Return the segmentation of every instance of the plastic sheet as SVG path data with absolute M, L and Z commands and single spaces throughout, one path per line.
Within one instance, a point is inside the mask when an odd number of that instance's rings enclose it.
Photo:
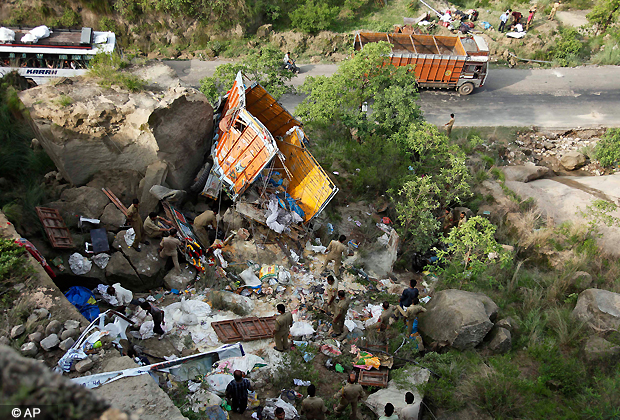
M 15 38 L 15 32 L 5 27 L 0 27 L 0 43 L 14 42 Z
M 217 373 L 228 373 L 232 374 L 235 370 L 239 370 L 245 373 L 247 373 L 253 370 L 255 366 L 263 367 L 267 365 L 264 359 L 255 355 L 249 354 L 244 356 L 227 358 L 218 362 L 218 365 L 215 371 Z
M 106 268 L 110 258 L 109 254 L 102 253 L 96 255 L 91 258 L 91 261 L 95 263 L 99 268 L 104 269 Z
M 220 373 L 218 374 L 213 374 L 206 377 L 205 379 L 210 390 L 220 396 L 223 396 L 225 393 L 227 385 L 234 379 L 233 375 Z
M 130 228 L 125 232 L 124 237 L 126 243 L 128 247 L 131 247 L 133 244 L 135 240 L 135 232 L 133 228 Z
M 300 337 L 298 336 L 310 335 L 315 333 L 314 329 L 310 323 L 305 321 L 299 321 L 294 323 L 290 329 L 290 332 L 291 336 Z
M 245 282 L 245 285 L 253 288 L 256 287 L 261 286 L 261 281 L 254 273 L 253 269 L 250 267 L 240 273 L 239 277 Z
M 87 259 L 80 254 L 76 252 L 69 257 L 69 265 L 73 273 L 77 275 L 82 275 L 87 273 L 91 270 L 92 266 L 92 262 Z

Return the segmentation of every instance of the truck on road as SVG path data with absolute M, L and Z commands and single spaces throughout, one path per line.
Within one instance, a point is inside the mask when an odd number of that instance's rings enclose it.
M 468 95 L 475 89 L 484 85 L 488 72 L 489 50 L 487 43 L 482 37 L 475 35 L 471 37 L 423 35 L 398 33 L 357 32 L 354 41 L 354 50 L 360 51 L 369 43 L 385 41 L 391 45 L 390 61 L 393 66 L 413 65 L 417 84 L 421 87 L 451 89 L 455 89 L 462 95 Z

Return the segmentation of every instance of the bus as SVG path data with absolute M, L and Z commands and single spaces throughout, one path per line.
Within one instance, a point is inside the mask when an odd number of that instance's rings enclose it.
M 85 27 L 80 30 L 66 29 L 52 29 L 42 26 L 35 28 L 0 28 L 0 78 L 13 71 L 17 71 L 20 75 L 26 78 L 31 85 L 40 85 L 46 83 L 55 78 L 80 76 L 86 73 L 89 66 L 89 61 L 98 53 L 112 53 L 116 45 L 116 36 L 112 31 L 100 32 Z

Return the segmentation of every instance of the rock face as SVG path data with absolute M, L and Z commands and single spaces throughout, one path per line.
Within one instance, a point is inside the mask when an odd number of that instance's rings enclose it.
M 147 90 L 136 93 L 126 92 L 115 86 L 111 89 L 102 88 L 93 80 L 80 80 L 71 84 L 45 85 L 21 92 L 20 98 L 30 112 L 37 138 L 47 153 L 53 160 L 65 179 L 78 186 L 84 185 L 97 173 L 104 170 L 133 170 L 143 174 L 149 165 L 160 160 L 169 163 L 168 185 L 180 190 L 188 186 L 201 165 L 211 143 L 213 110 L 206 97 L 195 89 L 176 86 L 162 92 Z M 64 107 L 51 99 L 64 95 L 71 98 L 74 103 Z
M 126 219 L 125 215 L 112 203 L 110 203 L 105 207 L 100 219 L 102 224 L 108 231 L 113 232 L 119 232 L 119 227 L 125 225 Z
M 583 166 L 586 161 L 586 157 L 581 153 L 577 151 L 569 151 L 562 156 L 560 160 L 560 165 L 567 170 L 571 171 L 579 168 Z
M 579 292 L 584 290 L 588 288 L 592 283 L 592 277 L 589 273 L 582 271 L 578 271 L 573 274 L 569 280 L 569 287 L 571 291 Z
M 70 188 L 63 191 L 58 201 L 46 204 L 46 206 L 54 208 L 58 210 L 63 218 L 67 226 L 72 227 L 77 226 L 78 216 L 83 216 L 89 218 L 99 219 L 103 213 L 105 208 L 110 202 L 109 198 L 100 189 L 84 186 L 77 188 Z
M 149 245 L 142 244 L 141 252 L 138 252 L 132 248 L 128 247 L 124 237 L 124 232 L 120 232 L 116 237 L 113 243 L 112 248 L 120 251 L 126 258 L 140 280 L 139 285 L 135 285 L 129 288 L 135 291 L 148 289 L 161 286 L 163 281 L 164 271 L 167 260 L 159 257 L 159 240 L 151 239 Z M 123 280 L 119 280 L 123 286 Z
M 427 307 L 427 312 L 419 316 L 419 328 L 425 339 L 435 342 L 444 343 L 461 350 L 474 347 L 481 343 L 492 327 L 498 312 L 498 306 L 487 296 L 481 293 L 475 293 L 452 289 L 441 291 L 434 296 Z
M 507 353 L 511 348 L 512 344 L 511 337 L 511 332 L 507 329 L 500 327 L 495 326 L 489 334 L 490 341 L 488 343 L 487 348 L 494 353 L 499 354 Z
M 32 342 L 30 342 L 28 343 L 23 344 L 20 350 L 22 355 L 26 357 L 35 357 L 38 351 L 36 344 Z
M 151 211 L 155 211 L 160 201 L 150 193 L 150 188 L 154 185 L 162 185 L 166 179 L 168 174 L 168 165 L 164 162 L 158 161 L 148 166 L 141 186 L 140 201 L 140 207 L 139 211 L 142 218 L 145 219 Z
M 518 166 L 507 166 L 501 168 L 504 173 L 506 181 L 529 182 L 552 174 L 551 170 L 545 167 L 529 165 L 520 165 Z
M 11 329 L 10 334 L 11 339 L 14 339 L 20 336 L 25 332 L 25 328 L 24 325 L 20 324 L 20 325 L 15 326 Z
M 106 267 L 106 277 L 110 284 L 120 282 L 123 287 L 133 290 L 139 290 L 142 286 L 142 281 L 134 269 L 129 262 L 121 252 L 113 253 Z
M 48 335 L 53 334 L 57 334 L 61 332 L 63 326 L 62 325 L 59 320 L 52 320 L 47 326 L 45 330 L 45 334 Z
M 584 353 L 586 360 L 590 362 L 611 358 L 617 358 L 618 355 L 620 355 L 620 347 L 611 343 L 603 338 L 597 336 L 593 336 L 588 339 L 584 347 Z
M 598 289 L 588 289 L 580 293 L 575 308 L 572 313 L 572 316 L 585 323 L 594 331 L 601 332 L 608 330 L 617 330 L 620 326 L 620 294 Z
M 164 278 L 164 284 L 166 288 L 171 289 L 176 289 L 181 291 L 185 289 L 190 282 L 196 278 L 196 270 L 191 267 L 187 269 L 182 269 L 180 274 L 175 271 L 177 270 L 171 270 Z

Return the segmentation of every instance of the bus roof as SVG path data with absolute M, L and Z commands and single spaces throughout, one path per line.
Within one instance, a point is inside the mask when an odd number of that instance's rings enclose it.
M 24 53 L 55 54 L 94 55 L 100 52 L 112 53 L 115 47 L 116 38 L 114 32 L 106 32 L 94 31 L 90 28 L 83 28 L 79 30 L 55 29 L 50 31 L 49 37 L 39 39 L 36 43 L 29 44 L 21 43 L 20 39 L 32 29 L 30 28 L 8 28 L 15 32 L 15 42 L 0 44 L 0 52 Z

